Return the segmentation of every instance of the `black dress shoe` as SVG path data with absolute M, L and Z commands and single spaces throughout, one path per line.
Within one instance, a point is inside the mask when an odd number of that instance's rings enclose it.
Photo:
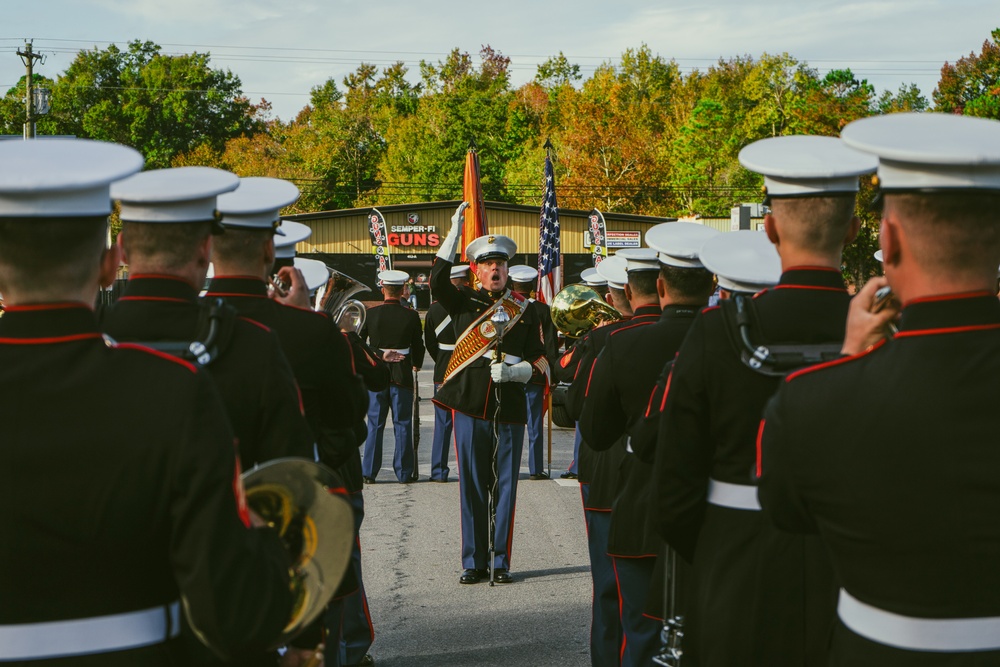
M 432 482 L 442 483 L 446 483 L 449 481 L 446 479 L 434 478 L 430 478 L 431 483 Z
M 546 472 L 542 471 L 537 473 L 529 475 L 529 480 L 546 480 L 551 478 Z
M 567 472 L 562 473 L 560 476 L 561 479 L 577 479 L 578 477 L 577 473 L 575 473 L 567 471 Z
M 375 482 L 375 478 L 373 477 L 363 477 L 363 479 L 364 483 L 369 484 L 374 484 Z
M 505 584 L 512 583 L 513 579 L 511 575 L 507 569 L 497 569 L 494 573 L 494 583 L 499 584 Z
M 488 571 L 485 569 L 465 569 L 460 578 L 460 584 L 474 584 L 479 583 L 488 577 Z

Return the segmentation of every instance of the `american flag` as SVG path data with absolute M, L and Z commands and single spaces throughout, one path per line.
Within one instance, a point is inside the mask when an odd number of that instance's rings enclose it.
M 538 258 L 538 285 L 537 300 L 543 303 L 551 304 L 554 297 L 562 288 L 560 261 L 560 226 L 556 199 L 554 175 L 551 160 L 547 155 L 544 168 L 545 180 L 545 192 L 540 217 L 540 228 Z

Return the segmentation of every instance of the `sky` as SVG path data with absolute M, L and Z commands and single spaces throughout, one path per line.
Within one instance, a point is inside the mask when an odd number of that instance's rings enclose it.
M 413 82 L 419 81 L 419 61 L 440 61 L 454 48 L 476 55 L 486 43 L 510 58 L 513 85 L 532 80 L 538 64 L 561 52 L 588 77 L 601 62 L 617 62 L 624 50 L 646 44 L 656 55 L 675 60 L 683 72 L 706 69 L 721 57 L 786 53 L 820 71 L 847 67 L 881 91 L 914 82 L 929 100 L 943 64 L 979 51 L 993 29 L 1000 27 L 1000 4 L 995 0 L 875 0 L 836 2 L 805 0 L 663 0 L 659 2 L 590 0 L 504 0 L 500 2 L 391 0 L 50 0 L 45 3 L 6 3 L 0 34 L 0 92 L 6 92 L 26 71 L 17 53 L 28 39 L 47 59 L 35 71 L 53 78 L 65 71 L 79 50 L 121 45 L 136 39 L 154 41 L 167 53 L 209 52 L 213 68 L 228 69 L 241 78 L 243 90 L 254 103 L 266 97 L 278 117 L 289 121 L 308 103 L 310 90 L 332 77 L 338 83 L 362 62 L 385 66 L 401 59 L 408 65 Z

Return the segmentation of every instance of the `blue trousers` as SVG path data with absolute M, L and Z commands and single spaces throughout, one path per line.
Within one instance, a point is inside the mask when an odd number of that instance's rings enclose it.
M 575 428 L 573 459 L 567 471 L 578 475 L 578 464 L 580 448 L 582 437 L 579 430 L 578 423 Z
M 528 465 L 530 474 L 534 475 L 544 470 L 544 438 L 543 417 L 545 405 L 545 386 L 526 383 L 525 388 L 527 407 Z
M 493 422 L 475 418 L 455 411 L 453 420 L 457 451 L 457 461 L 460 485 L 462 544 L 462 565 L 464 569 L 487 569 L 489 561 L 489 494 L 493 479 Z M 520 468 L 524 425 L 498 424 L 499 440 L 496 461 L 498 488 L 496 499 L 496 522 L 494 534 L 494 554 L 493 567 L 497 569 L 509 569 L 517 484 Z
M 452 411 L 434 403 L 435 419 L 431 456 L 431 468 L 430 479 L 435 480 L 442 480 L 447 481 L 450 471 L 448 467 L 448 455 L 451 444 L 452 428 Z M 441 384 L 435 383 L 434 387 L 435 395 Z
M 591 663 L 593 667 L 618 667 L 621 663 L 622 630 L 617 583 L 612 558 L 607 554 L 611 512 L 606 512 L 584 510 L 585 517 L 593 587 L 592 620 L 590 641 Z M 581 494 L 586 507 L 589 492 L 589 484 L 580 484 Z
M 654 570 L 658 561 L 657 557 L 627 558 L 613 557 L 613 561 L 618 587 L 624 643 L 621 663 L 622 667 L 648 667 L 660 647 L 660 632 L 663 623 L 644 615 L 645 602 L 649 592 Z
M 356 492 L 350 496 L 355 518 L 355 537 L 350 566 L 354 570 L 359 586 L 359 591 L 343 600 L 343 614 L 341 640 L 339 644 L 339 665 L 357 665 L 366 655 L 374 640 L 374 633 L 362 576 L 362 564 L 360 542 L 358 537 L 364 516 L 364 501 L 362 492 Z
M 408 482 L 414 470 L 414 459 L 412 426 L 413 390 L 396 385 L 390 384 L 388 388 L 380 392 L 369 392 L 369 408 L 367 418 L 368 432 L 363 455 L 362 468 L 364 477 L 376 478 L 382 464 L 383 435 L 389 411 L 391 407 L 395 442 L 393 469 L 399 482 Z

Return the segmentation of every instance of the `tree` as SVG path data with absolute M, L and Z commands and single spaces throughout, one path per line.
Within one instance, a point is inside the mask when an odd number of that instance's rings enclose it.
M 102 50 L 81 51 L 66 71 L 52 84 L 51 111 L 38 125 L 41 134 L 65 134 L 120 143 L 134 147 L 145 155 L 148 167 L 167 167 L 174 157 L 206 143 L 215 150 L 222 150 L 227 140 L 261 130 L 264 116 L 269 108 L 267 104 L 253 105 L 241 92 L 239 78 L 228 71 L 213 70 L 209 65 L 210 55 L 195 53 L 169 57 L 160 53 L 160 47 L 151 42 L 132 41 L 124 52 L 114 45 Z M 10 125 L 6 111 L 3 123 Z
M 910 82 L 909 86 L 903 83 L 895 94 L 887 90 L 880 95 L 875 105 L 878 113 L 883 114 L 902 112 L 925 112 L 929 107 L 928 101 L 922 94 L 916 84 Z
M 993 30 L 991 34 L 992 41 L 986 40 L 979 55 L 971 53 L 966 57 L 960 59 L 953 65 L 946 62 L 941 69 L 941 76 L 937 87 L 933 93 L 936 111 L 989 118 L 1000 119 L 1000 28 Z

